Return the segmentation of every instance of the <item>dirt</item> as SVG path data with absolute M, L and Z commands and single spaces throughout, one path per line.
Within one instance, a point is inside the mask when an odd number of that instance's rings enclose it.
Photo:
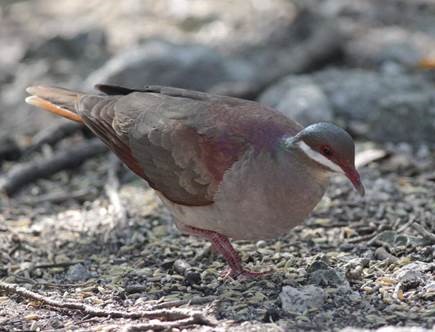
M 0 331 L 138 331 L 142 330 L 245 331 L 306 331 L 376 329 L 386 326 L 434 330 L 435 318 L 435 167 L 435 149 L 423 142 L 416 145 L 367 142 L 360 138 L 357 142 L 358 157 L 369 156 L 360 168 L 367 194 L 361 199 L 344 177 L 334 176 L 327 193 L 306 222 L 273 241 L 236 241 L 235 245 L 248 269 L 270 272 L 263 277 L 250 280 L 234 280 L 221 277 L 225 263 L 204 240 L 179 234 L 169 214 L 146 183 L 115 163 L 108 153 L 91 159 L 75 169 L 61 172 L 29 184 L 12 197 L 0 195 Z M 180 43 L 194 42 L 210 45 L 224 52 L 230 52 L 248 45 L 261 46 L 275 28 L 293 20 L 301 3 L 340 19 L 338 24 L 364 45 L 366 31 L 378 43 L 387 23 L 394 38 L 400 41 L 402 28 L 424 48 L 433 43 L 433 1 L 419 0 L 417 6 L 397 0 L 379 2 L 379 11 L 372 0 L 346 2 L 334 0 L 324 2 L 275 0 L 271 1 L 156 1 L 152 4 L 138 0 L 130 0 L 117 3 L 98 0 L 38 0 L 34 1 L 0 1 L 0 86 L 0 139 L 5 133 L 24 149 L 32 143 L 32 136 L 49 124 L 60 123 L 51 116 L 23 106 L 24 87 L 35 78 L 74 88 L 103 62 L 122 50 L 154 37 Z M 400 63 L 403 49 L 397 48 L 398 64 L 385 55 L 380 45 L 364 55 L 351 42 L 342 58 L 321 66 L 354 66 L 359 59 L 372 70 L 399 70 L 405 74 L 412 69 Z M 63 45 L 81 41 L 79 33 L 103 30 L 107 40 L 98 39 L 97 55 L 84 55 L 71 60 L 43 53 L 37 45 Z M 48 159 L 56 152 L 87 141 L 89 134 L 79 132 L 53 146 L 44 145 L 42 149 L 2 163 L 0 178 L 16 166 L 29 161 Z M 427 80 L 433 82 L 432 73 L 426 71 Z M 386 63 L 376 68 L 379 58 Z M 153 320 L 147 315 L 158 310 Z M 289 299 L 286 292 L 299 295 Z
M 205 310 L 217 319 L 219 326 L 245 326 L 246 321 L 257 327 L 268 326 L 272 329 L 309 330 L 339 329 L 345 327 L 376 328 L 384 325 L 433 327 L 434 321 L 434 264 L 435 245 L 421 235 L 409 222 L 417 223 L 432 233 L 434 204 L 431 200 L 435 192 L 433 167 L 434 154 L 424 152 L 387 150 L 390 156 L 362 168 L 362 176 L 368 194 L 360 199 L 342 177 L 334 178 L 328 193 L 307 221 L 276 241 L 235 242 L 245 264 L 252 269 L 273 271 L 261 279 L 241 281 L 224 279 L 219 274 L 225 267 L 224 261 L 213 254 L 203 240 L 181 235 L 151 189 L 123 169 L 120 175 L 122 185 L 119 189 L 122 205 L 128 211 L 127 226 L 120 221 L 104 189 L 110 163 L 105 156 L 89 161 L 75 171 L 63 172 L 47 180 L 41 180 L 22 191 L 1 209 L 1 272 L 3 281 L 20 285 L 51 298 L 81 302 L 105 309 L 116 309 L 124 311 L 144 310 L 154 303 L 208 297 L 209 303 L 191 306 Z M 5 330 L 68 329 L 99 330 L 106 326 L 120 326 L 128 323 L 138 324 L 141 320 L 132 320 L 90 317 L 74 310 L 62 310 L 11 294 L 1 296 L 1 328 Z M 325 290 L 325 300 L 321 307 L 301 313 L 287 312 L 282 309 L 280 295 L 283 286 L 302 287 L 310 283 Z M 77 191 L 89 193 L 81 199 L 69 199 L 59 204 L 39 200 L 47 193 L 72 193 Z M 397 274 L 412 263 L 417 263 L 420 275 L 417 280 L 405 286 Z M 371 144 L 360 144 L 360 150 L 373 149 Z

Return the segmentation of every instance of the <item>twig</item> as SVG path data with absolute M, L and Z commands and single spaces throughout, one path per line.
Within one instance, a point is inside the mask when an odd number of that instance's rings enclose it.
M 47 159 L 34 161 L 15 167 L 0 180 L 0 192 L 3 191 L 9 195 L 12 195 L 22 187 L 38 179 L 50 176 L 60 171 L 67 169 L 72 169 L 77 167 L 86 160 L 104 152 L 108 149 L 106 147 L 102 142 L 97 139 L 93 139 L 83 143 L 79 144 L 70 149 L 55 153 L 51 158 Z
M 338 228 L 345 227 L 349 226 L 349 222 L 337 222 L 325 223 L 315 222 L 312 222 L 305 224 L 305 227 L 310 228 L 322 228 L 326 229 L 333 228 Z
M 95 282 L 92 281 L 88 281 L 83 283 L 70 284 L 72 283 L 65 283 L 59 284 L 50 282 L 42 281 L 36 281 L 32 279 L 24 277 L 18 275 L 14 275 L 15 281 L 17 283 L 26 283 L 38 286 L 41 286 L 55 288 L 69 288 L 82 287 L 86 287 L 91 285 Z
M 376 249 L 374 255 L 377 259 L 382 260 L 382 261 L 387 260 L 393 263 L 398 261 L 398 258 L 395 256 L 391 254 L 383 247 L 380 247 Z
M 435 234 L 434 234 L 430 232 L 421 225 L 417 223 L 415 223 L 411 225 L 423 238 L 424 240 L 428 242 L 428 244 L 435 244 Z
M 217 298 L 214 296 L 209 296 L 205 297 L 196 297 L 189 299 L 181 300 L 177 300 L 165 302 L 153 305 L 149 308 L 152 310 L 167 308 L 178 307 L 186 304 L 193 305 L 198 305 L 208 303 L 213 301 Z
M 68 266 L 79 264 L 85 262 L 81 260 L 82 261 L 74 261 L 66 262 L 52 263 L 40 264 L 31 266 L 31 268 L 32 270 L 40 268 L 41 269 L 53 268 L 62 267 L 70 267 Z
M 130 324 L 125 326 L 120 330 L 123 332 L 130 332 L 149 331 L 153 331 L 170 330 L 170 329 L 183 327 L 195 325 L 209 325 L 214 326 L 215 324 L 211 325 L 209 321 L 203 321 L 204 317 L 199 313 L 195 313 L 190 317 L 187 318 L 169 322 L 161 322 L 156 320 L 152 320 L 148 323 L 134 324 Z
M 62 309 L 68 309 L 82 312 L 82 313 L 91 317 L 105 317 L 131 319 L 139 319 L 143 318 L 151 320 L 148 324 L 155 324 L 163 326 L 174 327 L 184 326 L 193 324 L 214 326 L 216 324 L 203 314 L 203 312 L 180 308 L 174 309 L 167 309 L 143 311 L 126 312 L 117 310 L 106 310 L 98 308 L 82 303 L 73 302 L 69 301 L 65 302 L 56 300 L 28 290 L 22 287 L 12 284 L 5 283 L 0 281 L 0 290 L 21 296 L 28 299 L 38 301 L 49 306 Z
M 412 215 L 407 223 L 406 223 L 399 228 L 397 230 L 398 233 L 400 233 L 407 229 L 410 226 L 416 221 L 416 216 L 414 215 Z
M 385 150 L 377 149 L 370 149 L 366 150 L 356 154 L 355 159 L 355 166 L 359 168 L 367 165 L 375 161 L 377 161 L 386 157 L 387 157 L 387 153 Z
M 393 298 L 399 301 L 403 301 L 404 299 L 403 289 L 403 285 L 402 281 L 399 281 L 394 288 L 393 293 Z
M 119 196 L 119 189 L 120 185 L 117 173 L 121 165 L 119 160 L 114 156 L 110 156 L 110 163 L 109 167 L 108 172 L 107 182 L 104 188 L 107 196 L 108 197 L 121 226 L 126 224 L 127 220 L 127 212 Z
M 270 48 L 262 46 L 258 46 L 246 49 L 241 56 L 245 59 L 251 55 L 255 58 L 247 60 L 266 68 L 263 64 L 275 62 L 273 68 L 270 67 L 259 75 L 259 79 L 245 84 L 223 83 L 212 88 L 209 92 L 237 97 L 253 99 L 273 83 L 290 74 L 296 74 L 306 72 L 314 69 L 339 57 L 342 53 L 344 36 L 337 26 L 331 23 L 326 24 L 313 24 L 307 27 L 307 23 L 311 20 L 319 20 L 320 18 L 307 11 L 300 14 L 293 26 L 292 31 L 298 31 L 310 29 L 311 26 L 320 26 L 309 31 L 309 36 L 303 41 L 298 40 L 284 47 L 278 49 L 271 53 Z
M 81 129 L 84 128 L 82 124 L 76 122 L 68 121 L 45 128 L 36 134 L 32 139 L 32 143 L 25 151 L 26 154 L 39 150 L 43 145 L 53 145 L 57 143 L 64 138 L 70 136 Z
M 360 236 L 354 237 L 347 240 L 348 243 L 356 243 L 365 241 L 370 240 L 376 236 L 377 234 L 376 232 L 371 234 Z
M 68 200 L 75 199 L 82 199 L 96 192 L 91 189 L 84 189 L 70 192 L 52 192 L 32 198 L 28 199 L 24 199 L 19 201 L 20 204 L 33 205 L 38 205 L 42 203 L 48 202 L 53 203 L 62 203 Z
M 11 138 L 7 137 L 0 139 L 0 166 L 3 160 L 13 161 L 11 160 L 16 160 L 20 158 L 22 152 L 16 141 Z
M 203 259 L 204 258 L 208 256 L 212 253 L 212 248 L 211 244 L 207 244 L 192 260 L 191 263 L 196 263 Z

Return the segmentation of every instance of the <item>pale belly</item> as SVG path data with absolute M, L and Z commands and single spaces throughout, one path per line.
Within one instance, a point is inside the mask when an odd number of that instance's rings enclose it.
M 325 190 L 328 180 L 326 175 L 313 174 L 316 170 L 308 169 L 297 163 L 289 162 L 289 156 L 278 156 L 274 161 L 268 156 L 258 156 L 254 159 L 247 155 L 244 159 L 236 163 L 231 170 L 227 172 L 218 191 L 215 196 L 215 203 L 206 206 L 192 207 L 172 203 L 161 195 L 159 195 L 174 217 L 177 225 L 181 232 L 187 226 L 215 231 L 231 238 L 248 240 L 269 239 L 283 236 L 293 227 L 301 223 L 309 214 L 321 198 Z

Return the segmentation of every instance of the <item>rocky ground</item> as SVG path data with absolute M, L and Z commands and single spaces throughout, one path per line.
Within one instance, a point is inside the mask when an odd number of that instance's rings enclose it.
M 395 0 L 255 1 L 162 1 L 40 0 L 32 1 L 0 1 L 0 191 L 0 331 L 42 330 L 125 331 L 177 329 L 249 331 L 314 330 L 397 329 L 418 331 L 435 329 L 435 164 L 435 102 L 433 66 L 435 62 L 435 2 L 430 0 L 404 1 Z M 273 272 L 261 279 L 244 281 L 226 280 L 219 277 L 225 263 L 212 252 L 205 241 L 180 235 L 151 189 L 116 162 L 86 130 L 24 105 L 25 87 L 38 81 L 87 90 L 95 83 L 106 82 L 135 86 L 165 84 L 261 100 L 305 124 L 320 120 L 335 121 L 348 129 L 357 138 L 357 160 L 368 195 L 358 198 L 344 178 L 335 177 L 328 192 L 306 223 L 276 241 L 236 242 L 246 265 L 255 270 L 269 269 Z

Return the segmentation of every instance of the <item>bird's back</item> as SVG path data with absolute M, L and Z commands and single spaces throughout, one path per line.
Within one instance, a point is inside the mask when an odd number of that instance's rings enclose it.
M 88 94 L 59 88 L 43 87 L 32 87 L 27 90 L 34 96 L 28 98 L 28 102 L 55 113 L 85 124 L 117 154 L 122 161 L 135 173 L 148 181 L 150 185 L 170 201 L 187 206 L 201 206 L 213 204 L 217 190 L 227 171 L 250 150 L 256 153 L 272 153 L 283 135 L 294 135 L 302 129 L 300 125 L 278 112 L 254 102 L 235 98 L 213 95 L 201 92 L 167 87 L 153 86 L 138 90 L 106 85 L 97 86 L 106 95 Z
M 212 204 L 217 189 L 225 173 L 249 149 L 253 149 L 256 153 L 273 150 L 277 146 L 277 142 L 283 134 L 293 135 L 302 129 L 300 125 L 277 112 L 254 102 L 233 98 L 216 96 L 203 93 L 171 88 L 162 88 L 158 89 L 154 87 L 148 91 L 133 91 L 121 96 L 84 96 L 80 99 L 79 112 L 85 123 L 114 150 L 118 150 L 122 160 L 136 160 L 139 167 L 133 164 L 133 169 L 148 181 L 152 186 L 170 200 L 180 204 L 192 206 Z

